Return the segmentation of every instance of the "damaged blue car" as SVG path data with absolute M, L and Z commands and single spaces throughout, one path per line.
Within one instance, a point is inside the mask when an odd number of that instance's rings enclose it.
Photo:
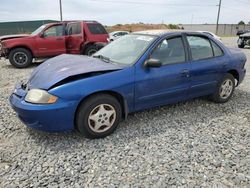
M 239 85 L 244 78 L 246 71 L 245 67 L 246 57 L 240 50 L 227 48 L 220 42 L 208 35 L 197 32 L 175 31 L 144 31 L 130 34 L 120 38 L 106 46 L 91 57 L 76 55 L 61 55 L 48 60 L 36 68 L 27 81 L 18 82 L 10 98 L 10 103 L 22 122 L 28 126 L 33 128 L 51 132 L 66 131 L 75 129 L 88 138 L 101 138 L 113 133 L 122 119 L 126 118 L 129 113 L 154 107 L 187 100 L 203 96 L 207 96 L 212 100 L 219 103 L 227 102 L 232 97 L 235 87 Z

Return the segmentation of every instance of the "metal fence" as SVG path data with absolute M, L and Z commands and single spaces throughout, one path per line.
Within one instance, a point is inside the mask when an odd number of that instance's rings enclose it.
M 45 24 L 53 22 L 58 22 L 54 20 L 39 20 L 37 21 L 32 21 L 14 22 L 4 22 L 0 23 L 0 36 L 2 35 L 15 34 L 26 33 L 30 33 L 32 32 L 42 25 Z
M 235 36 L 238 30 L 250 30 L 250 26 L 249 24 L 245 25 L 231 24 L 219 24 L 218 31 L 218 35 L 221 36 Z M 183 27 L 185 30 L 198 31 L 209 31 L 215 33 L 216 31 L 216 24 L 184 24 L 179 26 Z

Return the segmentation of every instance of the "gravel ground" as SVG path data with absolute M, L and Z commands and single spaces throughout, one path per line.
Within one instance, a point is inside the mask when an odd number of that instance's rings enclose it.
M 18 119 L 8 103 L 8 98 L 17 79 L 25 79 L 36 65 L 28 69 L 15 69 L 9 63 L 1 61 L 0 68 L 0 187 L 40 187 L 44 186 L 55 187 L 164 187 L 194 187 L 198 186 L 219 187 L 250 187 L 250 65 L 248 60 L 247 67 L 247 77 L 241 86 L 237 88 L 231 101 L 225 104 L 215 104 L 204 99 L 200 99 L 131 114 L 126 121 L 122 122 L 116 132 L 105 139 L 91 140 L 83 138 L 76 132 L 66 133 L 48 133 L 40 132 L 26 128 Z M 230 46 L 236 46 L 236 38 L 225 38 L 224 43 Z M 250 60 L 250 49 L 244 49 L 244 51 Z

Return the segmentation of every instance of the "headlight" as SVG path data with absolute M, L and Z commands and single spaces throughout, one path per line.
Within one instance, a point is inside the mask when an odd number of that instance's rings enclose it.
M 57 97 L 50 94 L 46 91 L 45 90 L 37 89 L 31 89 L 27 94 L 25 98 L 25 101 L 30 103 L 41 104 L 52 104 L 56 102 L 58 98 Z

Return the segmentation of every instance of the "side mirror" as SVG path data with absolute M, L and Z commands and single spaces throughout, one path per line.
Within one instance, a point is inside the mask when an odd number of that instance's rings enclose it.
M 43 38 L 45 38 L 45 36 L 43 32 L 41 34 L 40 32 L 40 37 Z
M 161 61 L 158 59 L 153 59 L 151 58 L 147 60 L 144 64 L 145 67 L 161 67 L 162 65 Z

